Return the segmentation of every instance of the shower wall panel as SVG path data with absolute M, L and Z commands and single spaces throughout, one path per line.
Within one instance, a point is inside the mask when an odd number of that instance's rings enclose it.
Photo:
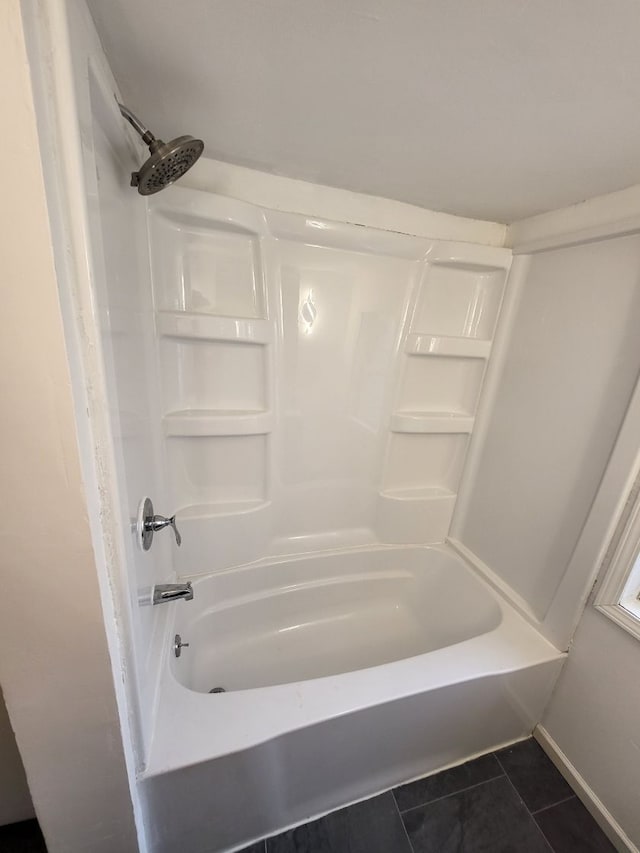
M 149 227 L 167 477 L 184 538 L 176 559 L 180 575 L 200 574 L 279 554 L 383 542 L 440 542 L 447 535 L 510 261 L 508 250 L 433 241 L 273 211 L 194 190 L 177 188 L 149 202 Z
M 632 235 L 532 254 L 526 274 L 517 291 L 517 298 L 501 362 L 501 373 L 484 440 L 478 451 L 477 475 L 470 482 L 465 509 L 456 520 L 453 535 L 498 577 L 529 608 L 536 620 L 545 621 L 571 562 L 640 371 L 637 331 L 640 320 L 640 236 Z M 557 625 L 552 639 L 561 646 L 560 635 L 571 629 L 571 612 L 561 630 Z

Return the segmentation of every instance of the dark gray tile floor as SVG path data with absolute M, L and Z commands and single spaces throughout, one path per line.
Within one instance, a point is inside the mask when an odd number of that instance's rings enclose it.
M 37 821 L 33 819 L 0 827 L 0 853 L 47 853 L 45 843 Z
M 616 853 L 614 848 L 540 747 L 532 738 L 515 745 L 343 809 L 247 848 L 243 853 L 552 853 Z

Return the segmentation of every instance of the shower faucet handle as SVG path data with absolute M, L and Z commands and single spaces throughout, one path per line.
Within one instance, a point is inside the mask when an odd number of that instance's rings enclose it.
M 181 536 L 176 525 L 176 517 L 174 513 L 172 517 L 167 517 L 160 515 L 154 515 L 146 522 L 147 526 L 153 533 L 163 529 L 168 526 L 172 527 L 173 529 L 177 546 L 181 546 Z
M 177 546 L 180 546 L 182 541 L 181 536 L 176 524 L 176 515 L 169 517 L 155 514 L 152 502 L 150 498 L 146 497 L 141 502 L 139 507 L 137 528 L 142 546 L 145 551 L 150 549 L 153 539 L 153 534 L 167 527 L 171 527 L 174 533 Z

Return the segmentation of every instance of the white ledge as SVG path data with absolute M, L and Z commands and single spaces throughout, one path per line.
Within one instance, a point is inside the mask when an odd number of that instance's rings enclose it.
M 408 502 L 425 501 L 438 501 L 455 499 L 456 493 L 446 488 L 434 486 L 424 486 L 420 487 L 414 487 L 385 489 L 378 494 L 380 498 L 392 501 L 404 501 Z
M 418 333 L 408 335 L 405 345 L 405 353 L 415 355 L 449 357 L 488 358 L 491 350 L 491 341 L 465 337 L 449 337 Z
M 164 431 L 166 436 L 211 436 L 256 435 L 265 434 L 271 432 L 273 428 L 273 413 L 265 411 L 222 410 L 186 410 L 167 413 L 163 418 Z
M 446 412 L 432 412 L 409 411 L 392 413 L 390 431 L 397 433 L 451 434 L 459 434 L 472 433 L 474 420 L 472 416 Z
M 172 337 L 221 341 L 234 341 L 255 344 L 266 344 L 271 342 L 273 338 L 273 322 L 263 319 L 232 317 L 224 317 L 205 314 L 176 311 L 160 311 L 157 315 L 157 330 L 160 335 Z

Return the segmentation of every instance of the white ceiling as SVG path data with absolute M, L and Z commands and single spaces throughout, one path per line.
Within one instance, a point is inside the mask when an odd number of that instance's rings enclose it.
M 640 182 L 640 0 L 313 0 L 88 0 L 103 43 L 128 106 L 164 140 L 185 132 L 204 138 L 207 156 L 275 173 L 400 200 L 436 210 L 507 222 Z

